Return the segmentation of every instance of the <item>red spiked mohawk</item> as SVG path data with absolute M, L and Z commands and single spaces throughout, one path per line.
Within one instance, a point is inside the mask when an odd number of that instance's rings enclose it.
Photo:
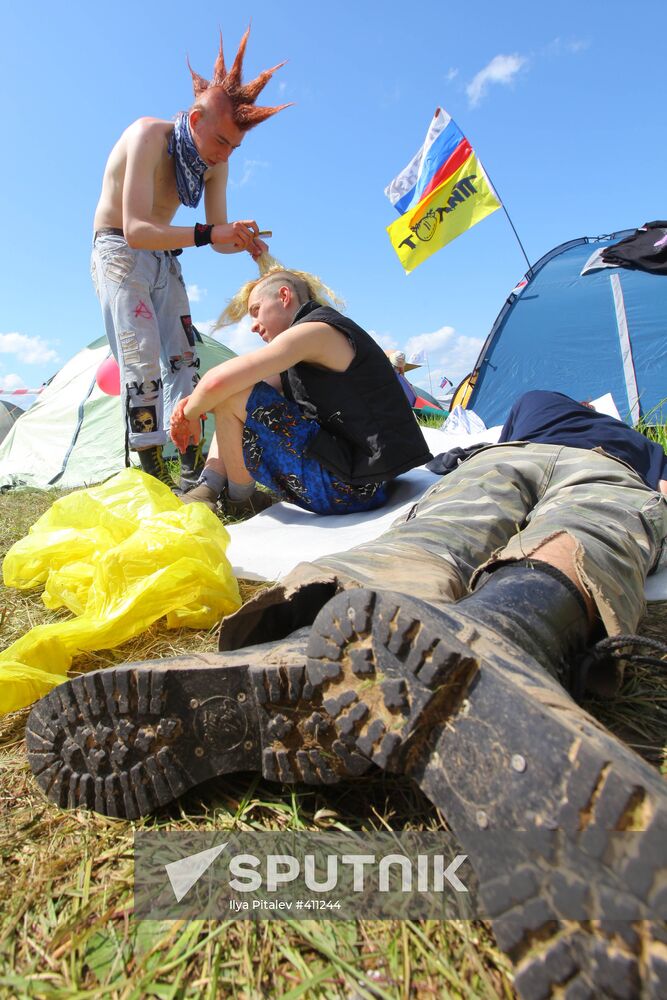
M 243 60 L 250 31 L 249 26 L 242 37 L 232 68 L 227 72 L 223 53 L 222 34 L 220 36 L 220 47 L 210 82 L 195 72 L 188 62 L 193 81 L 195 100 L 200 101 L 206 94 L 212 96 L 214 91 L 222 92 L 228 97 L 232 107 L 232 116 L 235 124 L 240 130 L 245 132 L 290 105 L 286 104 L 274 107 L 257 107 L 254 102 L 275 71 L 285 64 L 283 62 L 262 72 L 251 82 L 243 85 L 241 77 Z

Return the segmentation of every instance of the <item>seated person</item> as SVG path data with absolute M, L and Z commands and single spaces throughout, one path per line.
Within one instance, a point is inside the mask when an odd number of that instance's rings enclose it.
M 412 387 L 405 376 L 405 372 L 410 369 L 418 367 L 417 365 L 406 365 L 405 354 L 401 351 L 388 351 L 387 355 L 394 369 L 397 378 L 409 402 L 411 407 L 414 407 L 417 397 Z
M 329 305 L 317 300 L 306 275 L 278 267 L 244 286 L 239 296 L 252 321 L 252 330 L 262 338 L 267 347 L 223 363 L 205 374 L 190 396 L 175 406 L 171 424 L 172 438 L 181 451 L 200 438 L 200 414 L 211 412 L 215 415 L 216 441 L 200 484 L 183 498 L 187 502 L 202 500 L 213 508 L 224 487 L 229 508 L 257 510 L 268 502 L 254 486 L 256 482 L 268 487 L 280 498 L 317 513 L 332 514 L 371 510 L 386 503 L 388 481 L 430 459 L 428 448 L 406 398 L 382 349 L 361 327 Z

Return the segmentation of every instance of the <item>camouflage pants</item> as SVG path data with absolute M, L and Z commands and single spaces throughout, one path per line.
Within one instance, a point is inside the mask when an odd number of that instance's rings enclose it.
M 336 589 L 359 586 L 403 592 L 436 605 L 457 600 L 471 591 L 486 568 L 528 557 L 545 542 L 565 534 L 575 541 L 575 567 L 581 584 L 593 599 L 606 632 L 610 635 L 634 631 L 644 611 L 644 579 L 658 564 L 667 530 L 667 498 L 649 489 L 632 469 L 602 452 L 531 443 L 506 443 L 487 447 L 437 482 L 407 515 L 376 540 L 296 567 L 279 585 L 259 595 L 222 624 L 221 648 L 236 648 L 244 643 L 276 638 L 275 632 L 312 623 L 315 613 Z

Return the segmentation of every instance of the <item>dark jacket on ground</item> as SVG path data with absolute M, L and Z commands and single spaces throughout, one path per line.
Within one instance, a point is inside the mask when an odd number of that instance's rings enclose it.
M 501 431 L 499 443 L 524 441 L 591 450 L 601 450 L 631 467 L 651 489 L 658 490 L 660 479 L 667 479 L 667 456 L 660 445 L 650 440 L 621 421 L 588 407 L 561 393 L 547 390 L 533 390 L 521 395 L 513 405 Z M 456 448 L 435 457 L 428 465 L 430 471 L 445 476 L 488 445 L 477 444 L 467 448 Z
M 530 441 L 591 450 L 601 449 L 611 456 L 622 461 L 634 469 L 649 487 L 657 490 L 659 481 L 667 478 L 667 458 L 662 447 L 619 420 L 594 410 L 561 393 L 543 390 L 533 390 L 522 395 L 514 404 L 502 429 L 500 441 Z
M 302 361 L 280 375 L 285 396 L 299 405 L 307 417 L 316 421 L 321 429 L 309 446 L 309 455 L 343 481 L 353 484 L 387 481 L 427 461 L 431 456 L 422 433 L 388 358 L 369 334 L 347 317 L 333 309 L 311 301 L 302 306 L 297 313 L 292 325 L 307 322 L 320 322 L 330 325 L 345 334 L 355 349 L 355 357 L 345 372 L 335 372 Z

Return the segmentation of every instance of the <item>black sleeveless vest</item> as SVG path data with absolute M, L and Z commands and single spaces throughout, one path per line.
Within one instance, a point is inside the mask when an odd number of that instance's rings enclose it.
M 280 375 L 285 396 L 298 404 L 308 418 L 317 421 L 321 429 L 309 445 L 308 454 L 340 479 L 353 485 L 389 480 L 429 460 L 431 456 L 422 433 L 388 358 L 369 334 L 351 320 L 333 309 L 311 301 L 300 307 L 291 326 L 306 322 L 321 322 L 340 330 L 348 337 L 355 349 L 355 357 L 345 372 L 334 372 L 302 361 Z

